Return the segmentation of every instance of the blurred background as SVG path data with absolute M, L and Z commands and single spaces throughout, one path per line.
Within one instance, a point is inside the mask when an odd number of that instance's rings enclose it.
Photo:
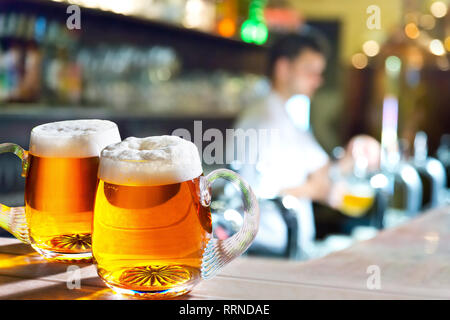
M 13 142 L 28 148 L 30 129 L 41 123 L 68 119 L 89 118 L 110 119 L 118 124 L 122 137 L 170 134 L 177 128 L 186 128 L 194 135 L 194 120 L 202 120 L 202 131 L 215 127 L 223 132 L 232 126 L 238 114 L 246 107 L 265 97 L 270 88 L 266 73 L 267 47 L 280 36 L 291 31 L 311 29 L 318 30 L 327 38 L 330 48 L 324 84 L 312 101 L 308 120 L 316 138 L 331 157 L 338 159 L 344 145 L 356 134 L 368 134 L 381 141 L 386 152 L 395 154 L 369 182 L 378 193 L 374 205 L 364 217 L 356 218 L 314 203 L 317 256 L 343 248 L 356 241 L 369 238 L 381 229 L 395 225 L 427 209 L 448 202 L 448 182 L 450 163 L 450 19 L 448 0 L 146 0 L 54 0 L 1 0 L 0 5 L 0 142 Z M 1 155 L 0 160 L 0 202 L 12 206 L 23 205 L 24 180 L 20 176 L 20 162 L 12 155 Z M 215 222 L 229 235 L 243 220 L 237 212 L 240 204 L 226 188 L 220 190 L 213 205 L 217 217 Z M 73 3 L 81 8 L 80 28 L 68 28 L 68 18 L 75 12 L 66 10 Z M 277 257 L 289 258 L 296 249 L 291 240 L 286 239 L 286 251 Z M 292 239 L 296 226 L 286 219 Z M 205 172 L 221 166 L 204 164 Z M 277 210 L 286 214 L 290 207 L 283 205 Z M 222 212 L 231 202 L 236 210 Z M 394 128 L 396 133 L 391 140 L 387 134 Z M 371 21 L 378 13 L 379 21 Z

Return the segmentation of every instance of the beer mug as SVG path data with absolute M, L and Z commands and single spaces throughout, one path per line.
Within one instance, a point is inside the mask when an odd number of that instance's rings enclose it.
M 91 239 L 92 219 L 97 182 L 97 175 L 100 151 L 109 144 L 120 142 L 120 135 L 116 124 L 110 121 L 102 120 L 71 120 L 45 124 L 32 128 L 30 140 L 30 152 L 26 151 L 16 144 L 8 143 L 0 144 L 0 153 L 13 152 L 22 159 L 22 176 L 26 178 L 25 187 L 25 207 L 11 208 L 0 204 L 0 226 L 5 229 L 24 242 L 29 243 L 36 251 L 49 260 L 67 261 L 92 260 Z
M 345 174 L 341 172 L 338 166 L 332 167 L 330 175 L 332 183 L 331 189 L 328 200 L 331 206 L 348 216 L 355 217 L 363 217 L 373 205 L 375 197 L 375 189 L 371 186 L 367 172 L 368 162 L 365 156 L 358 155 L 355 159 L 352 172 Z
M 130 137 L 119 143 L 108 146 L 101 152 L 99 171 L 99 180 L 94 211 L 92 242 L 93 254 L 99 276 L 110 288 L 119 293 L 151 298 L 162 298 L 178 296 L 189 292 L 200 280 L 213 277 L 221 267 L 240 255 L 249 247 L 257 232 L 259 221 L 259 207 L 250 186 L 231 170 L 219 169 L 204 176 L 197 148 L 193 143 L 175 136 L 156 136 L 145 138 Z M 210 186 L 219 177 L 230 181 L 241 190 L 244 207 L 244 222 L 241 230 L 224 241 L 213 238 L 210 208 L 211 195 Z
M 336 183 L 335 189 L 339 189 L 340 194 L 339 198 L 335 196 L 335 201 L 333 206 L 344 214 L 353 217 L 363 217 L 373 205 L 375 196 L 375 192 L 369 182 L 353 176 L 349 176 Z

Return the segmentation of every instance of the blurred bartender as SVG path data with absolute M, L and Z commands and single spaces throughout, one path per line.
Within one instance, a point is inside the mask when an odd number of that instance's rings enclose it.
M 269 53 L 269 73 L 271 84 L 271 92 L 264 102 L 254 106 L 249 106 L 241 115 L 235 127 L 245 129 L 264 129 L 276 134 L 271 139 L 259 144 L 257 164 L 243 164 L 240 172 L 251 185 L 260 198 L 284 197 L 290 208 L 296 213 L 298 228 L 298 259 L 308 259 L 315 235 L 315 229 L 312 205 L 312 200 L 329 204 L 330 190 L 332 184 L 330 180 L 330 169 L 338 167 L 345 171 L 352 167 L 352 148 L 355 138 L 347 146 L 345 155 L 339 162 L 333 163 L 308 129 L 298 127 L 287 112 L 286 105 L 297 97 L 312 98 L 323 82 L 323 73 L 326 67 L 326 49 L 320 37 L 295 33 L 286 35 L 276 41 L 272 46 Z M 287 235 L 286 223 L 276 210 L 265 210 L 266 206 L 262 202 L 260 228 L 252 249 L 276 253 L 285 250 Z M 369 137 L 358 137 L 358 141 L 372 146 L 369 150 L 377 147 L 377 142 Z

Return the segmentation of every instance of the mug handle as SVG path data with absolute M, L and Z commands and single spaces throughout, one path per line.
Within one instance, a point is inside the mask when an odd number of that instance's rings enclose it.
M 25 211 L 25 207 L 10 207 L 0 204 L 0 227 L 11 233 L 13 235 L 18 239 L 26 243 L 30 243 L 29 238 L 28 226 L 26 220 Z M 12 152 L 19 157 L 22 161 L 22 177 L 26 177 L 28 172 L 29 164 L 28 152 L 18 145 L 11 143 L 4 143 L 0 145 L 0 153 Z
M 200 194 L 201 204 L 205 207 L 209 207 L 211 202 L 211 185 L 217 178 L 222 178 L 231 182 L 242 192 L 242 196 L 244 213 L 244 220 L 242 228 L 235 234 L 231 237 L 224 240 L 220 240 L 212 237 L 207 244 L 203 254 L 201 269 L 201 275 L 203 279 L 210 279 L 216 275 L 221 268 L 240 255 L 248 248 L 254 239 L 257 233 L 259 224 L 259 209 L 258 202 L 250 186 L 236 173 L 227 169 L 218 169 L 205 176 L 200 176 Z

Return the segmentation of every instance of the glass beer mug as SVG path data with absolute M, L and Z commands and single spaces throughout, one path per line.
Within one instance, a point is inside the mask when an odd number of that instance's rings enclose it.
M 145 138 L 130 137 L 119 143 L 108 146 L 101 152 L 99 171 L 99 182 L 95 203 L 92 238 L 94 259 L 99 276 L 110 288 L 119 293 L 152 298 L 164 298 L 177 296 L 188 293 L 200 280 L 213 277 L 221 267 L 244 252 L 252 242 L 257 232 L 259 221 L 259 208 L 255 197 L 248 184 L 232 171 L 224 169 L 216 170 L 204 177 L 197 148 L 193 143 L 175 136 L 158 136 Z M 210 184 L 218 178 L 223 178 L 232 182 L 242 191 L 244 206 L 244 223 L 242 229 L 232 237 L 222 241 L 213 237 L 210 208 L 211 195 Z
M 22 176 L 26 178 L 25 189 L 25 207 L 11 208 L 0 204 L 0 226 L 8 231 L 23 242 L 30 243 L 34 249 L 47 259 L 58 261 L 67 261 L 88 260 L 92 259 L 91 246 L 91 240 L 92 218 L 97 182 L 97 175 L 100 151 L 109 144 L 119 142 L 121 138 L 116 124 L 110 121 L 102 120 L 72 120 L 43 124 L 32 129 L 30 140 L 30 152 L 26 151 L 16 144 L 8 143 L 0 144 L 0 153 L 13 152 L 22 160 Z
M 375 197 L 375 191 L 371 185 L 367 175 L 368 161 L 366 157 L 359 152 L 353 152 L 354 158 L 354 162 L 352 170 L 349 174 L 343 174 L 340 170 L 338 166 L 334 166 L 331 170 L 331 177 L 332 184 L 329 199 L 330 205 L 344 214 L 353 217 L 360 217 L 366 214 L 367 212 L 373 205 Z

